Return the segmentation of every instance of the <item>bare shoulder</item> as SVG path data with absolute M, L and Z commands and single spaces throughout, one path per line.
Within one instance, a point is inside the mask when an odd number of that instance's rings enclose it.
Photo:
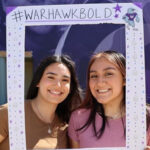
M 0 144 L 5 138 L 4 134 L 1 134 L 5 132 L 2 132 L 2 130 L 1 129 L 3 129 L 3 125 L 5 126 L 6 124 L 5 124 L 5 121 L 7 123 L 8 120 L 8 104 L 2 105 L 0 106 L 0 122 L 3 122 L 1 123 L 1 127 L 0 127 Z M 3 123 L 3 124 L 2 124 Z
M 0 105 L 0 113 L 7 113 L 8 109 L 8 104 L 3 104 L 5 105 Z

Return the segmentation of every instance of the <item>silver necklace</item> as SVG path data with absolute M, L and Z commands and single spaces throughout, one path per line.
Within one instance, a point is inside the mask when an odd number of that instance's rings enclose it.
M 112 116 L 108 116 L 106 115 L 107 118 L 113 119 L 117 119 L 121 117 L 121 113 L 119 113 L 121 112 L 117 113 Z
M 45 122 L 43 118 L 44 118 L 40 112 L 36 103 L 35 102 L 35 106 L 39 115 L 41 119 Z M 47 134 L 51 134 L 51 132 L 52 132 L 50 127 L 50 123 L 49 122 L 49 127 L 47 132 L 49 133 Z

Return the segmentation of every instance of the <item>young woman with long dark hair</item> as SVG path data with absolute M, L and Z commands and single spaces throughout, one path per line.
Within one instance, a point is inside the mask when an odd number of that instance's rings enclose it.
M 51 149 L 60 148 L 68 148 L 67 131 L 68 123 L 71 112 L 75 109 L 80 102 L 80 91 L 75 73 L 74 64 L 70 57 L 64 55 L 62 56 L 51 56 L 44 59 L 40 64 L 37 69 L 35 73 L 27 94 L 27 101 L 25 101 L 25 117 L 26 137 L 27 149 L 42 148 L 42 149 L 47 148 Z M 5 150 L 9 150 L 9 140 L 8 117 L 8 108 L 6 104 L 5 106 L 1 106 L 0 111 L 0 149 Z
M 90 60 L 88 69 L 87 74 L 87 86 L 85 98 L 82 104 L 77 110 L 73 112 L 69 124 L 69 130 L 70 143 L 72 148 L 82 148 L 111 147 L 126 147 L 125 131 L 126 132 L 125 128 L 126 123 L 125 122 L 125 97 L 126 77 L 126 73 L 125 69 L 126 61 L 124 56 L 120 53 L 113 51 L 105 51 L 95 54 Z M 144 150 L 150 150 L 150 107 L 147 105 L 147 146 Z
M 69 135 L 71 143 L 72 148 L 76 148 L 105 147 L 125 147 L 125 74 L 126 76 L 125 69 L 125 57 L 121 54 L 114 51 L 104 51 L 106 52 L 101 52 L 93 56 L 90 61 L 87 73 L 87 86 L 85 98 L 80 108 L 73 112 L 70 120 L 69 127 Z

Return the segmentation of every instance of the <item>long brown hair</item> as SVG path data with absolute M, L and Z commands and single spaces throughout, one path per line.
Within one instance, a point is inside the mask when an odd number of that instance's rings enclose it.
M 33 78 L 31 82 L 30 86 L 28 90 L 27 97 L 25 98 L 30 99 L 32 99 L 36 97 L 38 93 L 38 89 L 37 85 L 40 81 L 45 70 L 49 65 L 56 63 L 62 63 L 67 67 L 70 72 L 71 76 L 70 91 L 69 95 L 66 98 L 63 102 L 59 104 L 56 110 L 56 113 L 61 120 L 65 122 L 68 122 L 72 111 L 79 106 L 79 105 L 81 101 L 81 92 L 76 75 L 75 68 L 75 64 L 71 59 L 70 57 L 66 55 L 61 55 L 63 56 L 49 56 L 42 60 L 36 70 L 33 76 Z
M 98 103 L 96 99 L 93 96 L 90 89 L 89 84 L 90 69 L 92 65 L 95 61 L 95 60 L 99 59 L 103 57 L 107 59 L 108 61 L 112 63 L 118 68 L 122 75 L 125 81 L 125 76 L 126 74 L 125 69 L 125 65 L 126 63 L 125 58 L 122 54 L 115 51 L 110 51 L 110 50 L 108 51 L 104 51 L 96 54 L 92 56 L 91 60 L 90 60 L 87 72 L 87 86 L 85 96 L 85 98 L 83 102 L 80 107 L 81 108 L 91 109 L 90 110 L 90 114 L 87 121 L 86 122 L 82 127 L 77 130 L 80 130 L 85 129 L 92 123 L 95 135 L 98 138 L 100 138 L 104 132 L 107 121 L 107 117 L 105 115 L 104 109 L 102 104 Z M 101 128 L 97 131 L 96 132 L 96 127 L 95 123 L 96 119 L 96 113 L 98 113 L 102 118 L 102 123 Z M 121 104 L 120 109 L 123 111 L 125 108 L 125 86 L 124 89 L 124 97 Z M 125 130 L 125 126 L 123 120 L 123 118 L 122 121 Z

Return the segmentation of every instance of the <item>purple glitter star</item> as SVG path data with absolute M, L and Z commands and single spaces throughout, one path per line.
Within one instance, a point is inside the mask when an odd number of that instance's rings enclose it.
M 121 8 L 123 8 L 117 4 L 116 7 L 114 7 L 116 13 L 117 11 L 121 12 Z
M 20 115 L 22 112 L 20 109 L 19 111 Z
M 22 65 L 18 64 L 18 68 L 20 68 L 20 66 Z
M 144 144 L 143 140 L 141 143 Z

